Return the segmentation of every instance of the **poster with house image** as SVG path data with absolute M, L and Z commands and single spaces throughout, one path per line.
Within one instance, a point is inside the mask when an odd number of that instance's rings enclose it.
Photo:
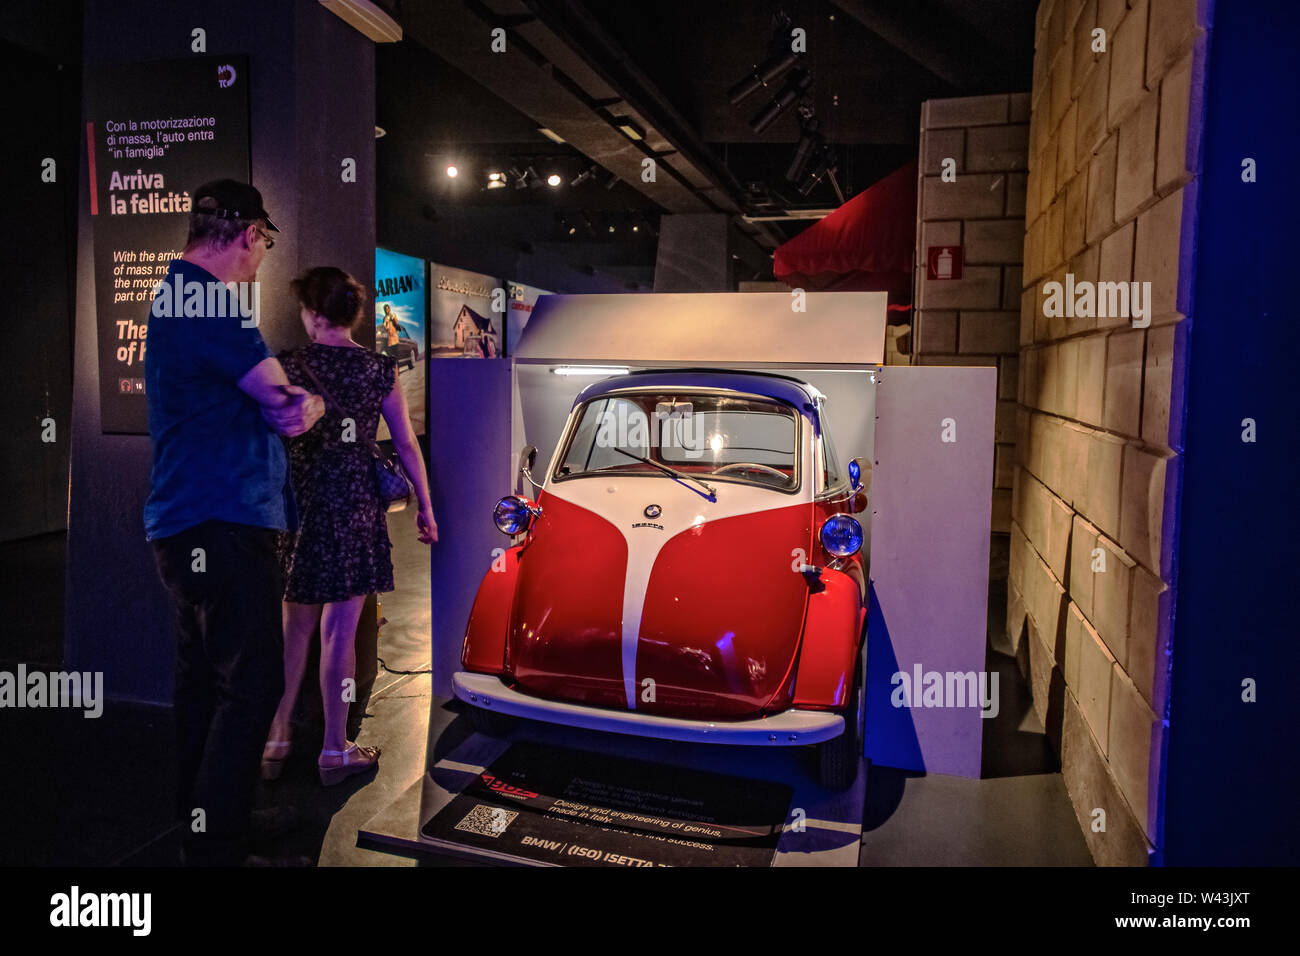
M 495 358 L 501 355 L 503 312 L 505 305 L 504 285 L 498 279 L 478 273 L 431 263 L 430 316 L 429 354 L 431 358 L 469 357 L 474 358 Z
M 425 260 L 376 247 L 374 301 L 375 349 L 397 360 L 398 385 L 404 392 L 415 434 L 420 435 L 426 432 L 425 407 L 427 353 L 426 328 Z M 387 440 L 390 436 L 386 422 L 380 419 L 378 440 Z

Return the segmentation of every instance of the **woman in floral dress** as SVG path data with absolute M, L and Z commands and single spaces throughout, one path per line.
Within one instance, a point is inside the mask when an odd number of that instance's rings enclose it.
M 331 785 L 378 765 L 379 749 L 346 741 L 346 718 L 355 676 L 355 631 L 367 595 L 394 590 L 391 548 L 386 522 L 386 504 L 380 500 L 367 439 L 376 436 L 380 414 L 388 424 L 399 459 L 414 487 L 418 505 L 416 520 L 419 539 L 427 545 L 437 540 L 426 471 L 401 389 L 396 384 L 396 359 L 370 351 L 352 340 L 351 334 L 364 315 L 365 291 L 353 277 L 333 267 L 318 267 L 291 283 L 311 344 L 279 355 L 291 383 L 323 396 L 327 411 L 311 430 L 289 441 L 291 471 L 299 518 L 299 530 L 283 537 L 282 557 L 286 578 L 283 613 L 285 692 L 271 726 L 263 757 L 263 777 L 276 779 L 291 748 L 290 721 L 303 676 L 311 637 L 319 624 L 321 636 L 320 685 L 326 732 L 317 764 L 323 785 Z

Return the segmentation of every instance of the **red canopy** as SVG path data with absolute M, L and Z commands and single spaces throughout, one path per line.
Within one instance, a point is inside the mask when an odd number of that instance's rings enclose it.
M 873 185 L 794 238 L 777 248 L 774 255 L 774 275 L 788 285 L 812 291 L 887 291 L 891 306 L 911 303 L 917 206 L 917 165 L 914 160 Z

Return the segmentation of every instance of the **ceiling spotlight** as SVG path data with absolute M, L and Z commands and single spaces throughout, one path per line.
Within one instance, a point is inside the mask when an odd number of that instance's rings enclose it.
M 525 177 L 528 184 L 535 188 L 542 186 L 542 179 L 531 164 L 525 169 Z
M 837 170 L 837 163 L 834 150 L 827 146 L 822 146 L 817 150 L 815 162 L 812 167 L 797 186 L 797 191 L 803 196 L 807 197 L 823 178 Z
M 797 61 L 797 55 L 793 52 L 786 52 L 768 58 L 755 67 L 753 71 L 728 90 L 728 96 L 732 105 L 736 105 L 760 88 L 766 86 L 780 76 Z
M 528 174 L 531 168 L 522 172 L 513 166 L 509 169 L 509 174 L 514 180 L 514 185 L 517 190 L 526 188 L 528 184 Z
M 815 117 L 808 117 L 801 126 L 801 134 L 792 160 L 785 174 L 785 180 L 797 183 L 801 180 L 815 149 L 821 144 L 821 138 L 818 132 L 819 123 Z
M 493 171 L 488 174 L 488 182 L 487 189 L 493 189 L 503 188 L 507 185 L 505 174 L 497 171 Z
M 608 226 L 608 232 L 612 234 L 613 233 L 615 232 L 615 226 L 612 224 Z
M 639 225 L 634 224 L 631 228 L 633 232 L 638 232 L 639 230 Z
M 375 129 L 375 135 L 376 139 L 381 138 L 386 135 L 386 130 L 376 124 Z
M 546 180 L 547 184 L 552 187 L 558 187 L 562 182 L 562 177 L 555 173 L 551 173 Z
M 605 188 L 608 190 L 612 190 L 621 181 L 618 175 L 614 173 L 610 173 L 607 179 L 604 183 Z
M 571 237 L 576 234 L 576 227 L 570 226 L 568 229 L 568 233 Z
M 598 166 L 592 165 L 570 181 L 570 186 L 575 187 L 583 183 L 592 178 L 599 168 Z
M 451 178 L 455 178 L 458 174 L 458 168 L 454 165 L 448 165 L 446 168 L 446 175 Z
M 811 77 L 805 70 L 797 70 L 789 76 L 780 92 L 757 114 L 749 122 L 750 128 L 756 133 L 761 133 L 769 126 L 802 95 L 806 92 L 811 83 Z

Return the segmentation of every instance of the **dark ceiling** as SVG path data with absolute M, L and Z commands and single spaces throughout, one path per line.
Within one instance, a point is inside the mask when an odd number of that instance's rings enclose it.
M 1030 89 L 1036 0 L 439 0 L 380 0 L 404 27 L 406 40 L 378 48 L 378 121 L 389 133 L 380 143 L 380 179 L 428 202 L 517 207 L 532 218 L 536 238 L 636 242 L 653 263 L 646 227 L 662 212 L 724 211 L 733 217 L 742 258 L 762 272 L 771 248 L 806 228 L 811 220 L 763 218 L 837 206 L 917 155 L 920 104 L 925 99 Z M 785 176 L 801 135 L 800 111 L 815 117 L 841 192 L 825 176 L 803 196 Z M 727 91 L 773 52 L 788 51 L 793 28 L 805 30 L 806 50 L 790 70 L 733 107 Z M 754 133 L 749 121 L 799 69 L 808 73 L 807 89 L 765 131 Z M 487 171 L 525 170 L 530 162 L 542 179 L 554 170 L 564 185 L 484 190 Z M 646 156 L 660 164 L 659 182 L 648 185 L 637 175 Z M 489 31 L 498 26 L 507 30 L 507 52 L 489 51 Z M 537 132 L 539 125 L 558 130 L 568 142 L 558 145 Z M 631 139 L 618 129 L 628 120 L 645 139 Z M 606 226 L 643 222 L 636 235 Z M 443 171 L 450 162 L 463 171 L 452 181 Z M 593 174 L 575 187 L 568 184 L 588 168 Z

